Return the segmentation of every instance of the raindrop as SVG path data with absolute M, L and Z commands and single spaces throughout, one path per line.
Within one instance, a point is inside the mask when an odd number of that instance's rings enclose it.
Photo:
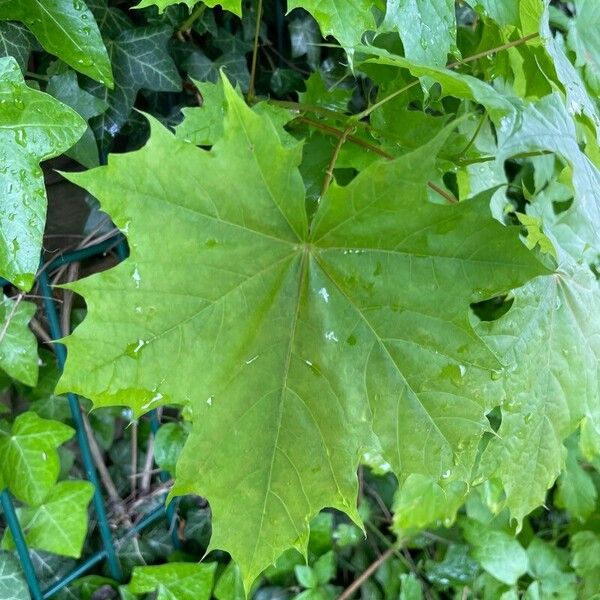
M 325 334 L 325 339 L 329 341 L 339 342 L 337 341 L 339 341 L 337 337 L 336 336 L 334 331 L 327 331 Z
M 245 361 L 245 364 L 248 365 L 252 364 L 258 357 L 258 355 L 256 355 Z
M 215 397 L 211 396 L 206 400 L 206 402 L 209 407 L 212 406 L 212 405 L 214 398 Z
M 445 479 L 449 478 L 451 473 L 450 469 L 448 469 L 442 473 L 441 477 L 444 479 Z
M 327 304 L 329 301 L 329 294 L 326 288 L 323 287 L 319 289 L 318 293 L 323 299 Z
M 136 288 L 140 288 L 141 276 L 137 267 L 138 266 L 136 266 L 132 274 L 132 278 L 134 282 Z

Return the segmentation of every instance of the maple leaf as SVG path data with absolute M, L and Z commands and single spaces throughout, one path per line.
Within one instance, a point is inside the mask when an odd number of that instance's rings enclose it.
M 417 472 L 439 481 L 468 480 L 479 438 L 487 428 L 486 411 L 501 400 L 489 392 L 491 370 L 501 365 L 469 324 L 469 303 L 514 288 L 546 270 L 519 240 L 518 232 L 495 221 L 482 199 L 449 206 L 429 202 L 427 181 L 436 174 L 435 158 L 450 129 L 416 151 L 396 160 L 373 163 L 344 188 L 332 183 L 311 224 L 306 217 L 304 185 L 298 170 L 302 145 L 285 145 L 268 115 L 253 112 L 226 81 L 226 117 L 222 135 L 209 152 L 179 140 L 152 119 L 150 142 L 138 152 L 110 157 L 108 166 L 68 177 L 94 194 L 119 227 L 128 232 L 132 256 L 118 267 L 72 285 L 88 301 L 88 317 L 66 341 L 70 355 L 57 391 L 74 391 L 92 399 L 97 406 L 127 404 L 138 414 L 165 403 L 189 404 L 195 421 L 177 466 L 177 493 L 200 493 L 210 500 L 213 517 L 211 548 L 225 548 L 241 566 L 246 587 L 290 545 L 305 550 L 309 520 L 324 506 L 338 507 L 358 523 L 356 468 L 365 449 L 380 452 L 400 478 Z

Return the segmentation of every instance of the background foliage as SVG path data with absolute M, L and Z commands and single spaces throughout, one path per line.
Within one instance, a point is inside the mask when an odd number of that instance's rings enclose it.
M 600 5 L 596 1 L 488 0 L 342 0 L 185 2 L 100 0 L 0 1 L 0 275 L 6 279 L 0 309 L 0 478 L 14 498 L 38 577 L 46 588 L 71 571 L 77 559 L 100 548 L 99 530 L 89 506 L 93 494 L 74 435 L 66 392 L 78 392 L 124 575 L 115 581 L 101 563 L 56 594 L 62 598 L 267 599 L 600 598 L 600 382 L 600 295 L 597 282 L 600 247 Z M 61 323 L 70 356 L 60 382 L 37 276 L 48 269 L 56 285 Z M 3 531 L 0 556 L 0 598 L 29 598 L 9 529 Z M 164 521 L 133 535 L 125 533 L 169 493 L 179 498 L 172 532 Z M 106 252 L 66 266 L 48 266 L 60 254 L 100 244 Z

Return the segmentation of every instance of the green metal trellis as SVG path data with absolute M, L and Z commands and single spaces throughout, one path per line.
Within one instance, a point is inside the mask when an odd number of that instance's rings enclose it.
M 93 506 L 95 511 L 102 544 L 102 549 L 83 560 L 69 573 L 46 589 L 42 590 L 34 568 L 23 532 L 18 519 L 11 494 L 5 488 L 0 494 L 0 502 L 7 525 L 13 537 L 15 545 L 31 595 L 32 600 L 44 600 L 50 598 L 97 565 L 106 560 L 110 575 L 117 581 L 122 581 L 122 573 L 117 554 L 115 544 L 108 521 L 104 502 L 83 421 L 78 397 L 74 394 L 67 394 L 68 401 L 87 478 L 94 486 Z M 50 283 L 48 274 L 61 266 L 104 254 L 114 248 L 122 261 L 126 256 L 126 248 L 124 239 L 120 236 L 86 248 L 62 254 L 40 271 L 37 278 L 43 300 L 43 307 L 49 324 L 51 339 L 56 340 L 61 339 L 66 332 L 62 332 Z M 173 545 L 178 546 L 177 533 L 174 526 L 175 514 L 175 503 L 171 502 L 166 508 L 162 505 L 146 514 L 125 534 L 125 538 L 137 533 L 166 515 L 171 529 Z M 66 357 L 66 349 L 61 343 L 53 343 L 59 370 L 63 369 Z M 155 411 L 151 415 L 151 427 L 154 434 L 158 428 L 159 424 Z M 161 471 L 160 480 L 167 480 L 169 475 Z M 0 288 L 10 284 L 7 281 L 0 279 Z

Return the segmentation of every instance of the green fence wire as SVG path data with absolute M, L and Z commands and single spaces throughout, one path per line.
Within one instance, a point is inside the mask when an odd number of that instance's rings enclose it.
M 33 600 L 44 600 L 50 598 L 100 563 L 106 561 L 109 573 L 117 582 L 122 582 L 123 576 L 116 550 L 118 541 L 113 538 L 107 516 L 106 509 L 83 421 L 79 399 L 74 393 L 67 396 L 87 479 L 94 485 L 93 508 L 95 513 L 102 544 L 102 549 L 88 557 L 78 564 L 66 575 L 42 591 L 25 538 L 17 516 L 13 500 L 9 491 L 5 488 L 0 494 L 0 505 L 3 511 L 6 523 L 13 537 L 17 553 Z M 37 277 L 43 304 L 43 309 L 49 324 L 50 335 L 53 340 L 60 340 L 67 332 L 62 331 L 50 282 L 49 275 L 61 266 L 105 254 L 113 249 L 121 261 L 127 256 L 126 244 L 121 236 L 88 247 L 59 255 L 41 269 Z M 168 519 L 173 545 L 179 546 L 175 524 L 175 502 L 171 502 L 166 508 L 162 505 L 149 512 L 138 520 L 129 531 L 122 536 L 121 540 L 136 534 L 164 516 Z M 56 357 L 58 369 L 62 371 L 66 358 L 66 350 L 63 344 L 54 342 L 53 346 Z M 152 430 L 155 434 L 160 424 L 154 411 L 150 416 Z M 160 472 L 160 479 L 165 482 L 170 477 L 168 473 Z M 0 288 L 10 284 L 7 280 L 0 279 Z

